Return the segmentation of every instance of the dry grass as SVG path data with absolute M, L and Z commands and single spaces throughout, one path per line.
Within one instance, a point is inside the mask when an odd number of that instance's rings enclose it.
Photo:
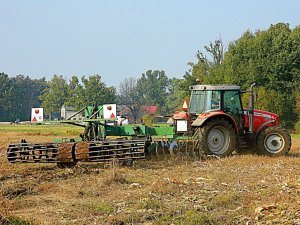
M 293 139 L 293 148 L 289 156 L 273 158 L 251 155 L 234 156 L 229 158 L 219 159 L 212 159 L 202 162 L 182 161 L 136 161 L 133 167 L 126 167 L 107 165 L 82 163 L 71 169 L 58 169 L 55 164 L 47 164 L 35 165 L 29 164 L 9 165 L 5 159 L 5 151 L 8 143 L 18 141 L 25 137 L 22 132 L 2 132 L 0 143 L 0 223 L 31 224 L 169 224 L 300 224 L 300 157 L 300 138 Z M 38 135 L 31 135 L 25 138 L 33 142 L 50 141 L 60 135 L 51 135 L 46 131 L 47 136 L 42 132 Z

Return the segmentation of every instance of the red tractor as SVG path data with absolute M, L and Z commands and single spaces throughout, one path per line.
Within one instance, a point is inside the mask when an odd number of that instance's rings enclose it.
M 254 95 L 253 88 L 255 84 L 252 84 L 250 90 L 244 92 L 250 92 L 250 98 L 249 109 L 243 108 L 241 97 L 242 92 L 239 86 L 231 85 L 196 85 L 190 87 L 191 93 L 189 108 L 187 113 L 180 113 L 174 114 L 173 118 L 175 123 L 181 119 L 188 119 L 187 130 L 193 130 L 194 138 L 197 134 L 198 144 L 198 148 L 207 154 L 211 154 L 219 156 L 226 156 L 231 155 L 234 150 L 239 153 L 245 150 L 260 154 L 272 156 L 278 156 L 285 155 L 291 149 L 291 138 L 286 129 L 279 125 L 278 115 L 270 112 L 254 109 Z

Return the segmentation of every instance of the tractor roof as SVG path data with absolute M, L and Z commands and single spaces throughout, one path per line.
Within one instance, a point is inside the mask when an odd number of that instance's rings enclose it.
M 240 90 L 240 86 L 234 85 L 193 85 L 195 86 L 190 86 L 189 90 Z

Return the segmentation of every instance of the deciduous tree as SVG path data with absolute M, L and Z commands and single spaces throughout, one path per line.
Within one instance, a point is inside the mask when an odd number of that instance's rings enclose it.
M 127 106 L 131 113 L 133 118 L 134 122 L 137 123 L 137 119 L 141 108 L 143 104 L 143 99 L 141 98 L 137 88 L 137 79 L 136 79 L 132 77 L 124 79 L 120 84 L 119 87 L 119 104 Z
M 137 81 L 137 89 L 140 94 L 140 97 L 145 105 L 154 105 L 162 107 L 165 105 L 165 101 L 168 94 L 167 93 L 169 85 L 169 80 L 164 71 L 162 69 L 161 71 L 157 70 L 151 71 L 153 70 L 149 70 L 145 72 L 147 73 L 143 73 L 141 77 Z
M 95 103 L 100 104 L 116 103 L 116 91 L 115 87 L 111 86 L 112 87 L 107 87 L 105 83 L 101 81 L 101 76 L 97 74 L 87 77 L 83 76 L 82 78 L 82 82 L 84 86 L 83 90 L 84 96 L 84 101 L 86 105 L 91 105 Z
M 54 75 L 51 80 L 51 81 L 47 82 L 47 86 L 44 90 L 42 95 L 38 98 L 42 101 L 42 106 L 45 110 L 45 113 L 48 114 L 50 119 L 51 119 L 52 113 L 56 112 L 60 112 L 61 106 L 65 103 L 67 95 L 67 84 L 66 80 L 61 76 L 63 75 Z

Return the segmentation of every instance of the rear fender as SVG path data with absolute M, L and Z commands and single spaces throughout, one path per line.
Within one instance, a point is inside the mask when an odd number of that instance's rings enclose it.
M 217 112 L 213 113 L 207 113 L 199 115 L 197 119 L 194 121 L 193 122 L 191 126 L 194 127 L 200 127 L 204 125 L 206 123 L 214 119 L 221 118 L 222 118 L 227 121 L 231 123 L 235 130 L 238 131 L 238 126 L 235 121 L 234 118 L 227 114 L 222 112 L 220 113 L 221 112 L 216 113 Z

